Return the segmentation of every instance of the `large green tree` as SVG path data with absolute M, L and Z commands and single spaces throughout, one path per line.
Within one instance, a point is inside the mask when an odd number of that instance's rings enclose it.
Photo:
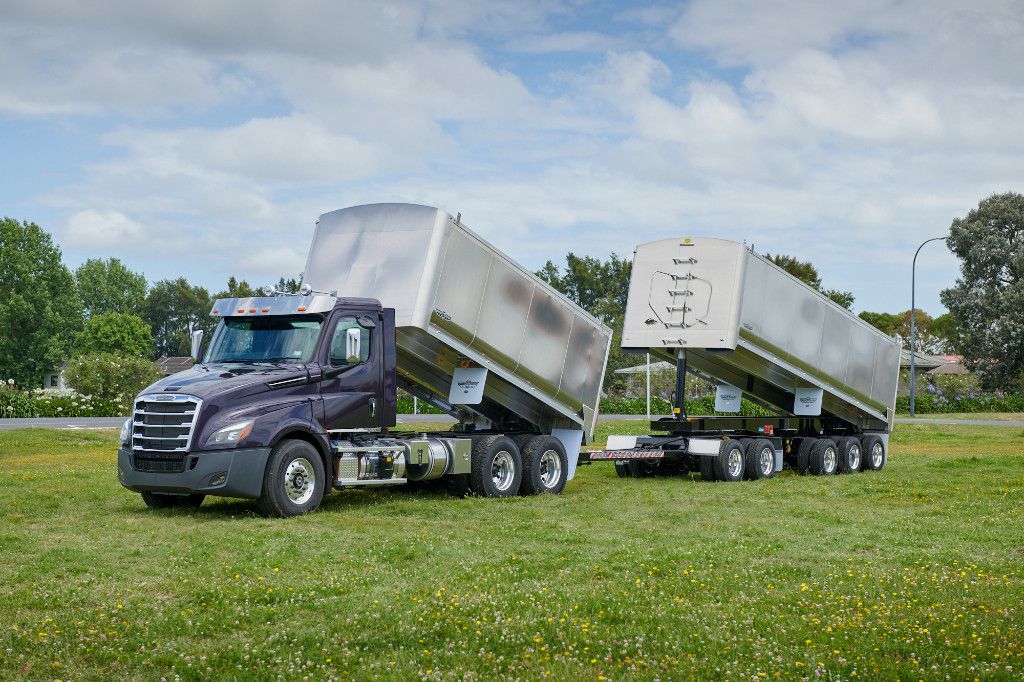
M 74 277 L 62 262 L 60 249 L 54 245 L 51 236 L 34 223 L 22 222 L 5 217 L 0 222 L 0 379 L 13 379 L 20 387 L 36 387 L 41 385 L 43 373 L 58 367 L 68 358 L 74 336 L 82 324 L 82 309 L 76 294 Z
M 1009 192 L 988 196 L 965 216 L 953 220 L 947 242 L 950 250 L 961 259 L 960 275 L 952 287 L 941 292 L 941 299 L 956 321 L 957 332 L 954 345 L 970 367 L 981 375 L 990 387 L 1024 389 L 1024 259 L 1024 194 Z
M 143 318 L 151 327 L 153 335 L 155 356 L 185 356 L 189 354 L 191 345 L 190 334 L 196 329 L 202 329 L 208 332 L 212 325 L 210 314 L 211 300 L 208 291 L 204 288 L 192 285 L 183 277 L 173 280 L 162 280 L 154 284 L 146 299 Z
M 144 275 L 131 271 L 119 259 L 89 259 L 75 270 L 75 277 L 86 318 L 111 312 L 132 315 L 141 315 L 148 288 L 147 280 Z
M 257 296 L 261 294 L 245 280 L 240 280 L 231 275 L 227 281 L 227 285 L 226 289 L 214 294 L 213 299 L 228 298 L 241 298 Z
M 952 351 L 952 340 L 956 334 L 957 324 L 949 312 L 934 318 L 918 308 L 915 317 L 915 349 L 919 352 L 936 354 Z M 859 314 L 860 318 L 868 322 L 888 335 L 898 337 L 905 348 L 910 348 L 910 317 L 912 313 L 908 310 L 898 314 L 864 311 Z
M 581 257 L 569 252 L 564 269 L 549 261 L 535 274 L 613 329 L 612 347 L 609 354 L 607 371 L 605 377 L 605 389 L 610 387 L 618 380 L 613 370 L 638 364 L 637 355 L 621 351 L 621 338 L 632 263 L 629 259 L 621 259 L 613 252 L 606 261 L 587 256 Z
M 75 354 L 110 353 L 133 357 L 149 357 L 152 352 L 153 341 L 150 326 L 139 316 L 113 312 L 91 316 L 86 322 L 84 328 L 75 341 Z
M 900 315 L 891 313 L 881 312 L 862 311 L 858 316 L 863 320 L 874 326 L 887 335 L 891 336 L 900 334 L 902 319 Z

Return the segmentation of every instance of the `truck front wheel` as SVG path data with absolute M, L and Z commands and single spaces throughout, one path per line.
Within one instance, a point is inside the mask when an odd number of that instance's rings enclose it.
M 326 484 L 324 468 L 319 452 L 310 444 L 301 440 L 284 440 L 277 444 L 271 452 L 264 476 L 262 494 L 258 501 L 259 512 L 265 516 L 287 517 L 299 515 L 315 510 L 321 502 Z
M 523 474 L 522 457 L 519 449 L 511 438 L 499 435 L 484 436 L 475 441 L 473 446 L 470 479 L 470 487 L 473 493 L 482 497 L 504 497 L 514 495 L 518 492 Z
M 521 449 L 524 471 L 521 484 L 520 492 L 527 495 L 546 493 L 559 494 L 564 488 L 568 471 L 567 456 L 561 441 L 552 436 L 538 436 L 528 440 Z
M 205 495 L 199 494 L 179 495 L 144 491 L 140 494 L 147 507 L 158 509 L 175 508 L 198 508 L 203 502 Z

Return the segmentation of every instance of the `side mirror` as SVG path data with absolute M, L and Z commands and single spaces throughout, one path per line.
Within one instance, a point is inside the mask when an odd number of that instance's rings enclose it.
M 361 360 L 361 330 L 356 327 L 346 329 L 346 362 L 353 364 L 358 364 Z
M 191 334 L 191 356 L 194 361 L 198 363 L 200 360 L 200 351 L 204 333 L 203 330 L 194 330 Z

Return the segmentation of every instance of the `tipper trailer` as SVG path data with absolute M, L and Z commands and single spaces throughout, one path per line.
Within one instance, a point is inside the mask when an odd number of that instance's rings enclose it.
M 610 436 L 606 449 L 590 453 L 590 460 L 613 460 L 620 476 L 643 476 L 661 470 L 699 470 L 705 480 L 735 481 L 770 477 L 788 464 L 799 472 L 819 475 L 881 469 L 887 461 L 888 442 L 894 419 L 900 355 L 899 341 L 886 335 L 744 245 L 716 238 L 677 238 L 642 244 L 635 249 L 621 347 L 676 362 L 677 373 L 673 415 L 650 422 L 654 436 Z M 684 399 L 687 371 L 716 383 L 717 412 L 738 412 L 743 396 L 777 413 L 777 417 L 687 416 Z
M 326 489 L 404 484 L 448 477 L 458 487 L 488 497 L 561 491 L 574 474 L 581 444 L 592 439 L 612 331 L 533 274 L 520 267 L 441 209 L 411 204 L 373 204 L 326 213 L 319 218 L 298 294 L 265 290 L 261 297 L 216 300 L 210 314 L 219 320 L 204 355 L 201 332 L 192 337 L 197 366 L 154 383 L 135 398 L 133 414 L 122 429 L 118 463 L 119 481 L 154 507 L 200 504 L 205 494 L 257 499 L 267 515 L 290 516 L 316 509 Z M 454 417 L 458 423 L 444 436 L 395 432 L 397 388 L 401 387 Z

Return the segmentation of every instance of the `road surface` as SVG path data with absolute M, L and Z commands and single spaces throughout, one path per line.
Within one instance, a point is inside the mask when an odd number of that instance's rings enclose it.
M 0 430 L 6 430 L 22 428 L 40 428 L 82 430 L 120 428 L 126 417 L 87 417 L 85 418 L 32 418 L 0 419 Z M 937 418 L 933 419 L 901 417 L 897 417 L 896 422 L 900 424 L 929 424 L 1024 427 L 1024 420 L 948 419 Z M 398 415 L 398 423 L 451 423 L 455 421 L 446 415 L 428 414 L 419 415 Z M 601 420 L 630 420 L 641 421 L 646 420 L 646 415 L 602 415 Z

